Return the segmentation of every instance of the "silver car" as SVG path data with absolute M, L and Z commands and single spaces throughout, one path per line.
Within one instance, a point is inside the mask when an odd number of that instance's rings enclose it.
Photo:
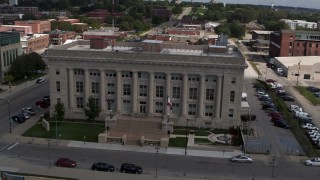
M 25 112 L 21 113 L 21 117 L 22 116 L 26 119 L 30 119 L 30 115 L 27 113 L 23 113 Z
M 30 107 L 26 107 L 22 109 L 23 114 L 24 113 L 27 113 L 31 116 L 35 115 L 37 113 Z
M 229 160 L 232 162 L 247 163 L 253 163 L 253 159 L 248 155 L 238 155 L 233 157 Z
M 305 163 L 305 165 L 310 166 L 320 166 L 320 158 L 314 158 L 307 160 L 303 163 Z

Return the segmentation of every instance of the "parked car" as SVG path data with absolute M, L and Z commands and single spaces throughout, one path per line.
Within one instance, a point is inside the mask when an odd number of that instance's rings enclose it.
M 56 161 L 55 165 L 59 167 L 68 167 L 72 168 L 76 167 L 77 163 L 76 165 L 76 161 L 71 160 L 67 158 L 60 158 Z
M 320 166 L 320 158 L 311 158 L 313 159 L 309 159 L 304 162 L 305 165 L 310 166 Z
M 36 81 L 37 84 L 39 84 L 43 82 L 44 82 L 44 78 L 38 78 Z
M 317 91 L 315 92 L 312 93 L 317 97 L 320 97 L 320 91 Z
M 294 102 L 296 100 L 291 96 L 289 95 L 285 95 L 281 97 L 283 101 L 290 101 Z
M 271 120 L 271 122 L 274 122 L 279 120 L 286 121 L 281 117 L 272 117 Z
M 266 104 L 262 106 L 262 110 L 263 108 L 264 110 L 270 108 L 274 108 L 275 110 L 275 105 L 273 104 Z
M 271 79 L 267 79 L 266 82 L 271 83 L 273 83 L 277 81 L 272 79 Z
M 250 120 L 253 121 L 257 120 L 256 119 L 256 115 L 252 114 L 245 114 L 240 116 L 242 121 L 246 122 Z
M 26 121 L 25 117 L 24 117 L 20 115 L 16 115 L 18 116 L 13 116 L 11 117 L 13 121 L 19 124 L 20 124 Z
M 96 163 L 94 163 L 91 168 L 93 170 L 100 171 L 113 172 L 115 170 L 114 166 L 106 163 L 100 162 Z
M 306 89 L 313 93 L 314 92 L 320 91 L 320 88 L 318 88 L 314 86 L 308 86 Z
M 30 107 L 24 107 L 26 108 L 22 108 L 22 112 L 25 113 L 27 113 L 31 116 L 35 115 L 37 113 Z
M 25 117 L 25 119 L 30 119 L 30 115 L 27 113 L 21 113 L 21 116 Z
M 279 118 L 284 117 L 278 112 L 271 112 L 268 114 L 272 119 L 274 117 Z
M 120 168 L 120 172 L 125 173 L 141 174 L 142 172 L 142 168 L 133 164 L 129 163 L 123 163 Z
M 48 108 L 50 105 L 50 101 L 43 99 L 40 100 L 35 103 L 36 106 L 43 108 Z
M 275 122 L 274 120 L 274 125 L 277 127 L 286 128 L 284 129 L 289 129 L 290 127 L 286 121 L 282 120 L 276 120 Z
M 320 129 L 312 124 L 308 123 L 304 124 L 302 124 L 301 127 L 305 129 L 312 130 L 318 130 Z
M 231 157 L 230 161 L 233 162 L 238 163 L 236 162 L 247 163 L 253 163 L 253 159 L 248 155 L 236 155 L 238 156 Z

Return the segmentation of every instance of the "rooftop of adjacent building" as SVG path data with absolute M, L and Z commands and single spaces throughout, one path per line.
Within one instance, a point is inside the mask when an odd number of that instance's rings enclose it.
M 289 66 L 291 66 L 296 65 L 300 63 L 300 65 L 313 65 L 317 63 L 320 63 L 320 56 L 296 56 L 294 57 L 275 57 L 275 59 L 276 59 L 283 64 L 288 67 Z
M 33 39 L 38 38 L 44 36 L 48 36 L 48 34 L 28 34 L 25 36 L 21 37 L 21 41 L 26 41 L 30 39 Z
M 265 35 L 270 34 L 274 31 L 265 31 L 257 30 L 253 30 L 253 32 L 255 32 L 257 34 Z

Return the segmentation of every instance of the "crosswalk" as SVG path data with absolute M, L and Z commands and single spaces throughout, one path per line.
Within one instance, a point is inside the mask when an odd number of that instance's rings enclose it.
M 2 144 L 1 142 L 0 147 L 0 152 L 4 151 L 5 150 L 10 150 L 19 144 L 19 142 L 14 142 L 16 143 Z

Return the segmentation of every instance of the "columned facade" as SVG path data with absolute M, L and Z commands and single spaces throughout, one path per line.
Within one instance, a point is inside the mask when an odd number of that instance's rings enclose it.
M 121 119 L 121 117 L 150 120 L 169 117 L 176 125 L 185 126 L 187 121 L 193 126 L 216 128 L 222 128 L 240 125 L 240 111 L 243 77 L 243 73 L 246 66 L 242 61 L 241 57 L 191 56 L 150 53 L 122 53 L 93 51 L 89 53 L 78 51 L 56 49 L 48 57 L 50 69 L 50 92 L 53 106 L 59 99 L 66 107 L 66 118 L 85 119 L 83 112 L 89 97 L 93 97 L 101 111 L 99 119 L 102 120 L 111 115 Z M 54 105 L 50 110 L 54 111 Z

